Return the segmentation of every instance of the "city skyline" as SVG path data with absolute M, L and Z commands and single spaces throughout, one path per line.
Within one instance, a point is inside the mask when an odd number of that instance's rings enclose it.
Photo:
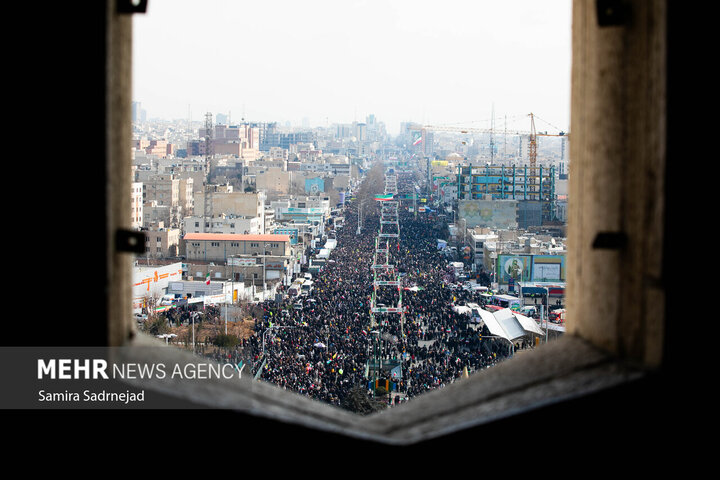
M 133 100 L 140 102 L 150 118 L 202 120 L 206 112 L 230 114 L 233 121 L 277 122 L 318 126 L 365 121 L 369 114 L 385 124 L 389 134 L 398 134 L 402 122 L 489 128 L 494 117 L 495 128 L 529 130 L 529 112 L 548 123 L 537 128 L 569 130 L 571 9 L 569 0 L 539 4 L 522 0 L 507 2 L 473 2 L 449 0 L 438 10 L 432 2 L 400 0 L 387 1 L 361 0 L 342 2 L 319 0 L 301 4 L 279 0 L 249 3 L 215 0 L 195 4 L 185 0 L 151 0 L 146 14 L 134 17 Z

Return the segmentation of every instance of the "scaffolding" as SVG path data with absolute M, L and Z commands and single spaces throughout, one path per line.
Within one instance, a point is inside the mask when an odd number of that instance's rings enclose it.
M 457 175 L 457 198 L 461 200 L 484 199 L 489 197 L 493 199 L 504 200 L 532 201 L 541 203 L 543 220 L 554 220 L 557 213 L 557 197 L 555 179 L 557 174 L 554 164 L 548 167 L 538 166 L 515 166 L 493 165 L 475 166 L 459 165 Z
M 373 280 L 370 307 L 370 331 L 375 337 L 366 370 L 366 379 L 372 376 L 374 384 L 384 367 L 398 368 L 400 364 L 399 360 L 384 362 L 381 349 L 382 337 L 381 333 L 382 327 L 388 325 L 389 319 L 385 315 L 399 315 L 400 331 L 401 338 L 404 339 L 405 309 L 402 302 L 402 284 L 400 275 L 390 260 L 391 242 L 396 243 L 399 251 L 400 230 L 398 206 L 400 201 L 382 199 L 379 230 L 375 240 L 375 248 L 371 267 Z M 397 177 L 391 168 L 385 175 L 385 197 L 394 197 L 397 193 Z M 397 293 L 397 302 L 389 302 L 385 300 L 381 303 L 377 302 L 380 294 L 386 295 L 389 288 L 391 295 L 395 289 Z M 378 316 L 382 316 L 382 320 L 378 323 Z

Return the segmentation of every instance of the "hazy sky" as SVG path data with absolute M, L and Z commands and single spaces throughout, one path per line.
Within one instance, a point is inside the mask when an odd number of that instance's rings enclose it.
M 532 112 L 545 122 L 535 122 L 539 130 L 569 129 L 571 39 L 571 0 L 254 0 L 149 0 L 147 13 L 134 16 L 133 98 L 153 117 L 203 120 L 206 112 L 231 114 L 232 120 L 291 122 L 298 125 L 306 118 L 311 126 L 364 121 L 369 113 L 385 123 L 390 133 L 397 134 L 401 122 L 412 121 L 428 124 L 489 128 L 494 105 L 495 128 L 503 128 L 506 116 L 508 128 L 529 130 L 528 113 Z

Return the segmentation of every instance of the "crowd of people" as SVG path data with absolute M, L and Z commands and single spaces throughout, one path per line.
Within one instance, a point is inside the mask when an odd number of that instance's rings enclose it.
M 440 388 L 467 374 L 492 365 L 506 357 L 509 352 L 507 344 L 492 338 L 482 338 L 483 331 L 469 324 L 469 316 L 453 311 L 453 305 L 480 301 L 479 294 L 462 289 L 448 279 L 447 259 L 437 251 L 437 238 L 447 238 L 447 225 L 436 217 L 413 213 L 404 204 L 399 210 L 400 237 L 389 239 L 389 264 L 394 266 L 393 275 L 401 279 L 401 285 L 376 290 L 376 303 L 396 307 L 401 298 L 405 313 L 374 313 L 375 326 L 371 329 L 371 312 L 375 243 L 380 221 L 380 208 L 372 196 L 383 191 L 383 164 L 378 164 L 368 173 L 354 199 L 344 206 L 345 226 L 337 232 L 337 245 L 321 272 L 314 279 L 314 290 L 299 308 L 295 308 L 296 299 L 288 296 L 280 302 L 268 301 L 260 304 L 263 313 L 256 318 L 255 333 L 245 345 L 250 348 L 253 373 L 263 380 L 331 404 L 340 405 L 351 390 L 358 387 L 371 388 L 368 362 L 378 350 L 386 365 L 400 365 L 401 375 L 393 378 L 388 371 L 378 372 L 379 376 L 393 379 L 393 388 L 405 400 L 433 389 Z M 402 174 L 398 180 L 399 193 L 414 191 L 415 178 Z M 357 233 L 358 209 L 362 208 L 362 231 Z

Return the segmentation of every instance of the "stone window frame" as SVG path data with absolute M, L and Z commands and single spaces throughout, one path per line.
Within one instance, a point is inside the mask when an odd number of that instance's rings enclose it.
M 601 10 L 602 2 L 573 1 L 572 119 L 570 149 L 574 172 L 570 175 L 569 234 L 569 259 L 574 265 L 568 275 L 568 331 L 562 338 L 438 390 L 426 394 L 401 407 L 362 417 L 246 377 L 233 388 L 211 382 L 201 390 L 182 384 L 143 385 L 200 406 L 232 410 L 267 419 L 384 444 L 408 445 L 499 420 L 651 378 L 667 368 L 667 318 L 665 308 L 667 300 L 664 286 L 667 221 L 665 184 L 667 117 L 667 25 L 670 18 L 667 5 L 661 0 L 612 2 L 620 10 Z M 108 130 L 108 171 L 129 173 L 130 82 L 132 18 L 111 11 L 108 17 L 109 44 L 108 123 L 118 128 Z M 107 249 L 112 261 L 109 284 L 117 286 L 108 299 L 108 346 L 140 347 L 157 342 L 134 333 L 129 310 L 128 291 L 131 256 L 114 250 L 111 240 Z M 192 356 L 179 350 L 140 348 L 144 361 L 158 360 L 152 355 L 170 355 L 178 361 L 194 361 Z M 108 194 L 112 206 L 126 198 L 128 175 L 118 175 L 118 185 Z M 617 300 L 602 306 L 586 301 L 599 286 Z M 126 214 L 117 214 L 108 220 L 108 232 L 124 227 Z M 622 168 L 645 173 L 634 176 L 617 174 Z

